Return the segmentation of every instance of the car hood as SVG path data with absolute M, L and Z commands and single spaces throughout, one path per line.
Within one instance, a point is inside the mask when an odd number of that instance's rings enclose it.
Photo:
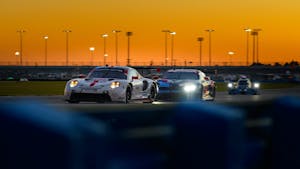
M 102 86 L 109 85 L 112 83 L 110 82 L 117 81 L 124 81 L 124 79 L 120 79 L 108 78 L 93 78 L 91 79 L 79 79 L 79 87 L 93 87 Z
M 190 83 L 199 84 L 199 81 L 197 80 L 175 80 L 165 79 L 161 79 L 157 81 L 160 87 L 166 87 L 179 86 L 183 84 Z
M 245 89 L 249 88 L 248 85 L 238 85 L 237 88 L 241 89 Z

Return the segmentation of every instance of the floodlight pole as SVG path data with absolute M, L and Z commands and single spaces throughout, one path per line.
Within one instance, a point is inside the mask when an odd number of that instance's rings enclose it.
M 207 30 L 204 31 L 207 31 L 209 34 L 209 66 L 211 66 L 211 33 L 216 30 L 210 29 Z
M 172 31 L 168 30 L 163 30 L 161 31 L 165 33 L 165 60 L 164 58 L 165 62 L 165 66 L 167 66 L 168 62 L 167 49 L 167 44 L 168 34 Z
M 62 31 L 66 33 L 66 66 L 70 65 L 69 64 L 69 33 L 73 31 L 70 30 L 64 30 Z
M 115 33 L 115 45 L 116 49 L 114 50 L 116 50 L 115 54 L 116 52 L 115 56 L 116 54 L 115 58 L 116 56 L 115 64 L 117 67 L 118 63 L 118 33 L 122 32 L 119 30 L 114 30 L 111 32 Z
M 17 30 L 18 34 L 19 32 L 20 40 L 20 55 L 19 53 L 20 59 L 20 64 L 22 67 L 23 63 L 23 33 L 27 32 L 24 30 Z

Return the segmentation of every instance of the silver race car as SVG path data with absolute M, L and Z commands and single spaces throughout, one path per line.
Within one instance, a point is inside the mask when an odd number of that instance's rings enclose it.
M 133 68 L 129 67 L 106 67 L 96 67 L 84 78 L 77 78 L 69 80 L 66 84 L 64 92 L 64 96 L 66 101 L 70 103 L 78 103 L 81 101 L 108 102 L 120 102 L 127 103 L 131 101 L 138 100 L 146 102 L 153 102 L 157 96 L 158 90 L 157 83 L 151 79 L 145 78 L 140 75 L 138 71 Z
M 215 82 L 212 80 L 201 71 L 196 69 L 173 69 L 165 72 L 162 78 L 157 80 L 159 88 L 158 100 L 193 100 L 197 99 L 204 100 L 211 100 L 211 101 L 215 99 L 215 93 L 216 89 L 215 86 Z
M 245 76 L 241 76 L 238 80 L 237 82 L 229 82 L 227 85 L 228 89 L 228 93 L 229 95 L 240 94 L 248 94 L 255 95 L 259 94 L 260 83 L 256 82 L 252 83 L 250 79 Z

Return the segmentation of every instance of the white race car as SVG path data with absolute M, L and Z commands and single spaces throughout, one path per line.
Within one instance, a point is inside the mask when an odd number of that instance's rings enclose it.
M 66 101 L 70 103 L 78 103 L 81 101 L 93 101 L 101 103 L 104 102 L 119 102 L 128 103 L 134 100 L 141 100 L 145 102 L 153 102 L 156 97 L 158 92 L 158 88 L 156 82 L 151 79 L 145 78 L 140 75 L 138 71 L 133 68 L 129 67 L 96 67 L 84 78 L 77 78 L 69 80 L 66 84 L 64 92 L 64 96 Z

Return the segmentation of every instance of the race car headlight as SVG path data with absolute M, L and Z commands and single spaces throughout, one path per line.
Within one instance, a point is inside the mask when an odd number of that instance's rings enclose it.
M 197 86 L 194 84 L 186 84 L 186 86 L 185 84 L 183 88 L 185 92 L 194 92 L 196 90 Z
M 260 88 L 260 84 L 258 83 L 254 83 L 254 88 Z
M 228 83 L 227 86 L 229 88 L 233 88 L 233 83 Z
M 116 88 L 120 86 L 120 82 L 116 81 L 112 82 L 110 86 L 112 89 Z
M 69 85 L 71 88 L 76 87 L 78 84 L 79 83 L 78 80 L 72 80 Z

